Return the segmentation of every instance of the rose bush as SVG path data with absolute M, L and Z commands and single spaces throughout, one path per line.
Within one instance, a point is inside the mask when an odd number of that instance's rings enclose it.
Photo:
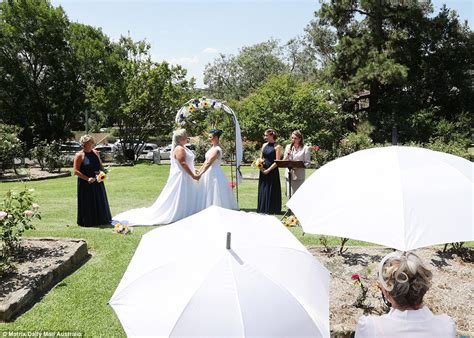
M 25 230 L 34 229 L 33 220 L 41 218 L 39 211 L 40 206 L 33 202 L 33 189 L 26 189 L 20 192 L 9 190 L 6 194 L 4 199 L 0 204 L 0 274 L 13 268 L 13 259 L 15 255 L 20 247 L 21 238 Z

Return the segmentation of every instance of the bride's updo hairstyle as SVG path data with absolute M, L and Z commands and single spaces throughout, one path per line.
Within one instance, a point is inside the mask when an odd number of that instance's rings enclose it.
M 172 146 L 175 147 L 178 145 L 180 139 L 187 137 L 187 133 L 185 129 L 178 129 L 173 132 L 172 141 Z
M 222 135 L 223 131 L 219 129 L 211 129 L 209 132 L 211 135 L 216 136 L 219 138 Z
M 383 258 L 379 265 L 378 274 L 378 279 L 380 286 L 387 290 L 400 307 L 407 308 L 417 308 L 422 304 L 424 295 L 431 286 L 432 273 L 417 255 L 411 252 L 393 252 Z

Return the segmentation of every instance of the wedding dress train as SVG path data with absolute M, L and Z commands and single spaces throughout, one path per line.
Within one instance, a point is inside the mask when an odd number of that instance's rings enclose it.
M 174 157 L 172 150 L 170 158 L 170 173 L 166 184 L 159 196 L 152 206 L 145 208 L 132 209 L 121 213 L 113 217 L 113 223 L 124 223 L 130 226 L 139 225 L 150 225 L 169 224 L 198 212 L 202 209 L 202 199 L 198 194 L 198 182 L 193 179 L 183 168 Z M 186 162 L 190 169 L 194 172 L 194 155 L 192 151 L 184 147 L 186 154 Z

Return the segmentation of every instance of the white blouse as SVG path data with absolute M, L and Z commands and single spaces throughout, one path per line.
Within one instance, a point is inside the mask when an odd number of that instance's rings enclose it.
M 291 149 L 291 143 L 285 147 L 284 158 L 285 160 L 302 161 L 304 162 L 305 167 L 309 167 L 311 160 L 311 154 L 309 146 L 304 146 L 297 149 Z M 292 180 L 305 180 L 305 168 L 294 168 L 292 174 Z M 288 177 L 288 168 L 285 172 L 285 177 L 289 178 Z
M 456 337 L 456 333 L 455 324 L 452 318 L 445 314 L 435 315 L 425 306 L 418 310 L 409 310 L 403 311 L 391 309 L 389 313 L 381 316 L 364 316 L 359 319 L 355 333 L 355 338 L 370 338 L 374 337 L 383 338 L 432 338 L 436 337 L 443 338 L 447 338 Z

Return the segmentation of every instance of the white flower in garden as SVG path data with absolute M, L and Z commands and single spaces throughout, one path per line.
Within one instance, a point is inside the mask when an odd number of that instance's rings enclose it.
M 6 212 L 2 211 L 0 211 L 0 221 L 4 219 L 6 217 L 7 217 L 8 214 Z
M 34 193 L 35 189 L 31 188 L 27 190 L 29 191 L 28 192 L 32 193 L 33 191 Z
M 40 207 L 39 204 L 35 203 L 34 203 L 33 202 L 32 207 L 34 210 L 40 209 L 38 208 Z
M 30 217 L 32 217 L 34 214 L 35 213 L 31 210 L 27 210 L 24 212 L 25 216 Z

